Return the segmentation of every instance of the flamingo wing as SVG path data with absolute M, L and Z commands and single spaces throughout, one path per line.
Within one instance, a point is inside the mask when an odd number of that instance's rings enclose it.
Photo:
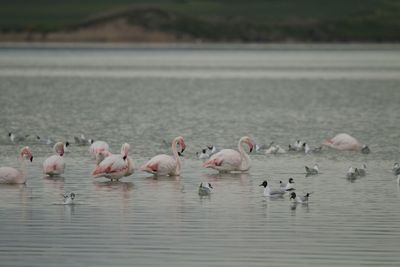
M 172 173 L 176 170 L 177 165 L 177 161 L 171 156 L 163 154 L 154 157 L 141 167 L 141 170 L 154 174 L 165 175 Z
M 46 174 L 60 174 L 64 173 L 65 165 L 64 158 L 58 155 L 53 155 L 46 159 L 43 164 L 43 172 Z
M 208 168 L 224 167 L 222 166 L 233 168 L 239 168 L 242 160 L 239 152 L 235 150 L 231 149 L 224 149 L 210 157 L 210 159 L 205 162 L 203 166 L 207 168 L 210 167 Z
M 13 168 L 9 167 L 1 167 L 0 170 L 0 183 L 16 183 L 19 176 L 21 175 L 19 171 Z
M 122 172 L 126 172 L 128 168 L 128 164 L 126 160 L 125 161 L 121 155 L 111 155 L 103 160 L 100 164 L 96 166 L 92 173 L 93 176 L 98 177 L 103 176 L 108 174 L 112 174 Z

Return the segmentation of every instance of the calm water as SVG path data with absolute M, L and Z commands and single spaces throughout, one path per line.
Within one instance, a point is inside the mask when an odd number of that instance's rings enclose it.
M 70 141 L 80 133 L 109 142 L 113 152 L 117 152 L 124 141 L 131 144 L 133 158 L 137 166 L 158 153 L 170 153 L 164 141 L 183 134 L 188 146 L 185 153 L 183 175 L 179 178 L 153 178 L 138 172 L 120 182 L 109 182 L 104 179 L 93 180 L 89 175 L 95 163 L 88 157 L 87 147 L 71 146 L 66 158 L 67 168 L 63 178 L 51 179 L 43 177 L 40 166 L 44 159 L 52 154 L 51 147 L 27 141 L 34 153 L 34 162 L 28 165 L 28 183 L 24 186 L 0 186 L 0 266 L 334 266 L 398 266 L 400 261 L 400 191 L 390 170 L 394 162 L 399 161 L 400 105 L 400 49 L 395 47 L 364 47 L 298 48 L 294 46 L 286 49 L 122 49 L 0 48 L 0 166 L 16 165 L 17 150 L 24 144 L 10 144 L 7 134 L 13 129 Z M 368 155 L 326 150 L 317 155 L 252 155 L 252 168 L 248 174 L 220 175 L 209 169 L 203 169 L 194 154 L 207 144 L 235 148 L 240 137 L 248 133 L 258 143 L 275 142 L 285 147 L 297 139 L 305 140 L 314 147 L 322 140 L 339 132 L 348 132 L 370 146 L 372 153 Z M 288 197 L 274 201 L 263 197 L 259 185 L 265 178 L 275 187 L 289 177 L 294 177 L 298 193 L 314 191 L 309 206 L 291 206 Z M 364 162 L 368 165 L 369 175 L 352 183 L 345 179 L 345 173 L 350 165 L 358 167 Z M 211 181 L 215 189 L 210 198 L 199 198 L 197 188 L 201 181 Z M 75 206 L 58 205 L 65 191 L 74 191 L 77 196 Z M 304 178 L 304 166 L 319 163 L 321 175 Z

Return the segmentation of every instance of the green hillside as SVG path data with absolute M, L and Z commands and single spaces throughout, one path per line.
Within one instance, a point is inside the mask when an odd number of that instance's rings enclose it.
M 0 34 L 19 33 L 27 32 L 44 34 L 63 31 L 71 32 L 78 29 L 91 27 L 100 24 L 104 24 L 117 19 L 123 19 L 129 25 L 139 27 L 147 31 L 155 31 L 169 34 L 177 37 L 184 36 L 188 39 L 219 42 L 224 41 L 255 42 L 282 41 L 315 41 L 319 42 L 334 41 L 358 41 L 391 42 L 400 40 L 400 1 L 392 0 L 264 0 L 245 1 L 231 0 L 208 1 L 204 0 L 176 0 L 154 1 L 116 0 L 112 1 L 98 0 L 43 0 L 39 1 L 21 0 L 15 0 L 8 3 L 0 2 Z

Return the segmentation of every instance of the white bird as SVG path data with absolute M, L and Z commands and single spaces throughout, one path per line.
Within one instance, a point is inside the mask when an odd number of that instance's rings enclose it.
M 322 145 L 330 147 L 339 150 L 353 150 L 357 151 L 361 150 L 362 147 L 360 143 L 353 137 L 348 134 L 344 133 L 339 133 L 341 134 L 338 134 L 334 137 L 330 139 L 327 139 L 322 142 Z
M 294 147 L 296 151 L 300 151 L 302 150 L 303 142 L 299 140 L 297 140 L 294 145 L 293 147 Z
M 349 179 L 356 179 L 359 175 L 358 169 L 356 168 L 350 167 L 347 172 L 346 174 L 346 178 Z
M 258 185 L 264 187 L 264 190 L 263 195 L 267 197 L 275 198 L 278 197 L 282 197 L 285 193 L 287 191 L 279 189 L 273 190 L 268 186 L 268 183 L 265 179 L 262 184 Z
M 109 146 L 106 142 L 102 141 L 96 141 L 92 143 L 89 149 L 89 152 L 93 159 L 94 158 L 95 158 L 97 154 L 101 151 L 109 151 Z
M 84 134 L 81 134 L 79 137 L 75 136 L 74 137 L 74 138 L 76 145 L 81 146 L 89 145 L 93 144 L 94 140 L 92 139 L 87 139 Z
M 309 196 L 313 193 L 306 193 L 306 195 L 302 196 L 297 196 L 295 192 L 291 192 L 290 194 L 290 198 L 289 199 L 293 201 L 291 202 L 294 202 L 303 204 L 307 204 L 309 200 Z
M 281 154 L 286 153 L 286 151 L 278 145 L 273 145 L 271 146 L 266 150 L 265 154 Z
M 217 153 L 218 152 L 218 148 L 217 150 L 216 146 L 212 145 L 211 146 L 207 146 L 207 147 L 209 151 L 208 155 L 209 154 L 211 156 Z
M 213 189 L 212 185 L 211 184 L 206 182 L 202 182 L 199 187 L 198 194 L 201 196 L 207 196 L 211 194 L 211 189 Z
M 9 136 L 11 142 L 14 143 L 25 141 L 28 136 L 29 138 L 29 134 L 23 134 L 16 132 L 9 132 L 8 136 Z
M 181 150 L 181 154 L 185 150 L 186 146 L 183 136 L 178 136 L 172 141 L 172 145 L 171 147 L 173 156 L 162 154 L 156 156 L 151 159 L 139 168 L 143 171 L 151 173 L 155 175 L 166 176 L 164 175 L 174 176 L 178 176 L 181 172 L 182 162 L 180 158 L 177 150 L 177 146 L 179 146 Z
M 310 152 L 310 148 L 307 143 L 304 142 L 303 145 L 303 150 L 306 154 Z
M 400 173 L 400 167 L 399 163 L 395 162 L 397 163 L 394 163 L 394 167 L 392 169 L 393 174 L 395 175 L 399 175 Z
M 97 158 L 98 164 L 92 172 L 92 175 L 94 178 L 103 177 L 110 179 L 112 181 L 121 179 L 122 177 L 129 176 L 134 173 L 134 163 L 131 157 L 128 156 L 130 147 L 130 144 L 124 143 L 121 147 L 121 154 L 113 154 L 106 156 L 103 160 L 99 160 L 99 155 L 106 154 L 104 150 L 99 152 Z
M 208 159 L 210 156 L 207 152 L 207 150 L 206 149 L 202 149 L 202 151 L 200 152 L 196 152 L 197 157 L 202 160 Z
M 369 149 L 368 145 L 364 145 L 361 149 L 361 152 L 364 154 L 369 154 L 370 153 L 370 149 Z
M 316 164 L 312 167 L 314 168 L 310 168 L 307 166 L 305 166 L 306 174 L 308 176 L 313 175 L 317 175 L 319 172 L 319 168 L 318 164 Z
M 291 191 L 295 190 L 294 186 L 294 182 L 293 178 L 289 178 L 288 183 L 286 183 L 286 184 L 281 181 L 280 182 L 280 189 L 284 191 Z
M 245 152 L 243 148 L 243 144 L 247 144 L 250 150 L 250 154 L 253 149 L 253 145 L 252 141 L 249 136 L 245 136 L 240 139 L 238 145 L 238 151 L 231 149 L 224 149 L 211 156 L 203 165 L 203 167 L 208 168 L 212 168 L 217 170 L 220 172 L 225 172 L 238 171 L 243 172 L 249 170 L 251 166 L 250 156 Z
M 71 192 L 72 193 L 64 193 L 63 198 L 64 196 L 63 204 L 66 205 L 72 205 L 73 203 L 74 198 L 75 200 L 75 193 Z
M 55 176 L 60 175 L 64 173 L 65 165 L 66 165 L 64 159 L 63 154 L 64 156 L 64 143 L 60 142 L 59 142 L 54 145 L 53 150 L 55 154 L 46 159 L 43 163 L 43 173 L 50 176 Z
M 367 172 L 367 168 L 366 164 L 362 164 L 362 167 L 360 168 L 358 168 L 358 173 L 360 177 L 364 177 L 365 176 Z

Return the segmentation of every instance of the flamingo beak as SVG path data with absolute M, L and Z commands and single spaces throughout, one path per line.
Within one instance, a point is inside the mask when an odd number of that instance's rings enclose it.
M 30 159 L 31 163 L 33 160 L 33 156 L 31 156 Z
M 123 160 L 126 160 L 127 158 L 127 156 L 125 156 L 124 155 Z
M 250 149 L 250 154 L 253 150 L 254 146 L 250 141 L 246 144 L 248 144 Z
M 185 143 L 182 141 L 180 145 L 181 145 L 181 153 L 183 153 L 186 147 Z

